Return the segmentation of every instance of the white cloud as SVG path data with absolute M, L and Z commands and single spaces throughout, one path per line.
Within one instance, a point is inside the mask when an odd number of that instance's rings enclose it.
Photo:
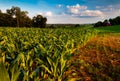
M 71 6 L 68 5 L 67 8 L 70 9 L 74 9 L 83 10 L 87 9 L 87 6 L 82 6 L 78 4 Z
M 50 17 L 54 14 L 50 11 L 49 11 L 45 13 L 45 16 Z
M 120 15 L 120 4 L 115 4 L 117 5 L 113 5 L 101 6 L 96 6 L 96 9 L 98 9 L 104 13 L 104 19 L 115 18 L 115 17 Z
M 78 14 L 80 10 L 86 10 L 87 8 L 87 6 L 82 6 L 78 4 L 77 4 L 73 6 L 69 6 L 68 4 L 67 9 L 68 9 L 70 13 L 74 14 Z
M 104 13 L 99 10 L 85 10 L 82 14 L 82 16 L 96 16 L 96 17 L 100 16 L 100 17 L 105 15 L 103 14 Z
M 103 17 L 104 15 L 104 13 L 102 11 L 98 10 L 89 10 L 87 6 L 81 6 L 78 4 L 77 4 L 73 6 L 67 6 L 68 12 L 69 13 L 73 16 L 77 16 L 78 18 L 78 16 L 83 17 Z M 99 7 L 98 5 L 97 7 Z
M 79 12 L 79 10 L 77 9 L 73 9 L 73 8 L 69 11 L 74 14 L 78 14 Z
M 50 11 L 45 11 L 47 12 L 40 12 L 35 15 L 41 15 L 47 17 L 52 17 L 53 15 L 54 14 Z
M 120 16 L 120 9 L 116 9 L 118 10 L 113 10 L 108 12 L 104 12 L 105 16 L 106 19 L 113 18 L 114 18 L 118 16 Z
M 48 17 L 48 19 L 47 23 L 52 24 L 61 24 L 59 23 L 64 24 L 83 24 L 90 23 L 94 23 L 99 20 L 100 20 L 102 19 L 97 17 L 89 18 L 83 18 L 72 16 L 69 14 L 64 14 L 62 15 L 53 15 L 52 17 Z
M 39 12 L 38 15 L 43 15 L 43 13 L 41 12 Z

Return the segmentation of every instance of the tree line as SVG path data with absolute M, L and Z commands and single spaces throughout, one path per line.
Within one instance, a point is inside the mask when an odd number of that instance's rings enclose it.
M 103 21 L 98 21 L 98 22 L 94 24 L 94 28 L 95 27 L 108 26 L 113 25 L 111 26 L 116 25 L 120 25 L 120 16 L 118 16 L 112 19 L 110 18 L 108 21 L 107 19 L 102 22 Z
M 32 19 L 28 16 L 28 12 L 26 11 L 22 11 L 20 7 L 11 6 L 13 7 L 10 9 L 6 9 L 6 13 L 3 13 L 0 9 L 0 26 L 3 27 L 36 27 L 45 28 L 46 26 L 47 18 L 42 16 L 43 15 L 37 15 L 32 18 Z

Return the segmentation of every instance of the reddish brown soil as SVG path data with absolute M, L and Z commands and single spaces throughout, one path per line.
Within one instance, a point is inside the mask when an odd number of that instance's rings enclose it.
M 119 81 L 120 79 L 120 36 L 110 36 L 106 35 L 108 36 L 97 36 L 93 38 L 90 40 L 89 41 L 86 45 L 81 48 L 79 48 L 79 50 L 77 54 L 75 54 L 71 61 L 73 64 L 69 71 L 67 73 L 66 71 L 66 76 L 68 76 L 70 78 L 75 78 L 77 79 L 73 81 Z

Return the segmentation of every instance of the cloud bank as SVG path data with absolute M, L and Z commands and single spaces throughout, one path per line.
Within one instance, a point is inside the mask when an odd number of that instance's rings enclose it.
M 79 4 L 75 4 L 77 5 L 69 6 L 69 5 L 65 7 L 68 9 L 68 13 L 70 13 L 72 15 L 76 15 L 78 17 L 103 17 L 104 15 L 102 11 L 98 10 L 89 10 L 87 6 L 82 6 Z

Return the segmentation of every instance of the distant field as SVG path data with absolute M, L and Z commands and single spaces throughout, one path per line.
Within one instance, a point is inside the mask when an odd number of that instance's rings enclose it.
M 117 26 L 110 26 L 102 27 L 94 28 L 100 32 L 105 33 L 120 33 L 120 25 L 115 25 Z
M 38 28 L 5 28 L 1 27 L 0 30 L 0 55 L 1 53 L 0 60 L 0 76 L 2 79 L 0 78 L 0 81 L 52 81 L 104 81 L 116 81 L 120 80 L 120 54 L 120 47 L 120 26 L 116 26 L 104 27 L 94 28 L 93 29 L 91 25 L 88 26 L 72 28 L 48 28 L 44 29 Z

